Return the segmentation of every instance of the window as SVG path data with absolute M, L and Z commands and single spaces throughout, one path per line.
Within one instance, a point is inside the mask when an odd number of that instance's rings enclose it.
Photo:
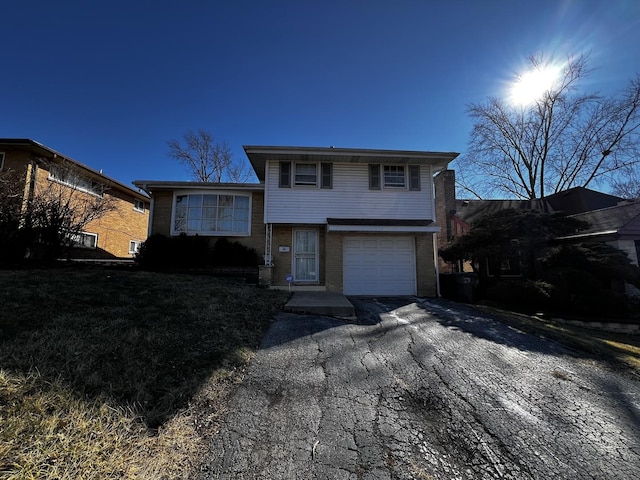
M 405 170 L 404 166 L 400 165 L 386 165 L 383 167 L 384 177 L 384 187 L 403 188 L 406 186 L 405 181 Z
M 139 252 L 142 242 L 142 241 L 135 240 L 131 240 L 129 243 L 129 254 L 133 255 Z
M 313 163 L 295 163 L 295 186 L 317 186 L 317 164 Z
M 134 205 L 133 209 L 136 211 L 140 212 L 144 212 L 145 210 L 145 202 L 141 200 L 135 199 L 134 200 Z
M 71 187 L 75 189 L 99 196 L 103 196 L 105 188 L 103 184 L 85 176 L 81 175 L 69 168 L 58 166 L 52 166 L 49 175 L 49 179 Z
M 176 196 L 174 224 L 174 232 L 213 235 L 250 235 L 250 196 L 246 195 L 220 194 L 189 194 Z
M 4 152 L 0 152 L 0 170 L 2 170 L 4 162 L 5 157 L 5 153 Z
M 325 189 L 329 189 L 333 188 L 333 164 L 329 163 L 316 163 L 302 162 L 298 163 L 286 162 L 279 162 L 279 188 L 289 188 L 293 186 L 311 187 L 319 187 Z
M 369 164 L 369 190 L 378 190 L 382 188 L 406 188 L 407 185 L 404 165 L 389 165 Z M 410 181 L 409 190 L 420 190 L 420 169 L 419 165 L 413 165 L 409 167 Z
M 75 234 L 71 235 L 70 239 L 71 241 L 70 245 L 73 247 L 95 249 L 97 246 L 97 241 L 98 235 L 93 233 L 81 232 L 83 233 Z

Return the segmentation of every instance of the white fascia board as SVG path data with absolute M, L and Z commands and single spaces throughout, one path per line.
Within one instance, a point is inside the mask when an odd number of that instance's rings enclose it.
M 441 231 L 440 227 L 434 226 L 392 226 L 370 225 L 327 225 L 327 232 L 373 232 L 392 233 L 396 232 L 415 233 L 437 233 Z

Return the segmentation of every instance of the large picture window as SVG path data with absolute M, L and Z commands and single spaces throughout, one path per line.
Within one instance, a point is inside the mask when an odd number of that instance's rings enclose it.
M 174 232 L 179 233 L 213 235 L 248 235 L 250 231 L 250 197 L 246 195 L 220 194 L 189 194 L 176 196 L 174 224 Z

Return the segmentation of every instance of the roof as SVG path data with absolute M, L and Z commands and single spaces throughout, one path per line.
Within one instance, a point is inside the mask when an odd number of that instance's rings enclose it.
M 545 196 L 545 199 L 555 212 L 563 212 L 569 215 L 611 207 L 615 206 L 619 203 L 624 201 L 623 198 L 588 189 L 584 187 L 575 187 L 564 191 Z
M 7 145 L 17 147 L 21 147 L 36 151 L 55 159 L 59 157 L 75 165 L 95 177 L 99 177 L 112 188 L 114 187 L 127 192 L 138 198 L 148 199 L 148 195 L 132 187 L 106 175 L 90 167 L 34 140 L 30 139 L 0 138 L 0 145 Z
M 590 223 L 590 227 L 582 231 L 579 236 L 614 235 L 624 235 L 640 237 L 640 201 L 630 201 L 616 206 L 573 215 L 571 217 Z
M 469 225 L 484 215 L 494 213 L 501 210 L 508 209 L 538 210 L 544 212 L 562 212 L 570 216 L 587 212 L 614 207 L 626 201 L 623 198 L 588 189 L 584 187 L 575 187 L 570 189 L 547 196 L 542 199 L 524 200 L 456 200 L 456 216 Z
M 548 205 L 542 200 L 456 200 L 456 216 L 467 224 L 471 225 L 480 218 L 485 215 L 495 213 L 499 211 L 508 209 L 525 210 L 534 210 L 549 211 Z
M 455 152 L 440 152 L 418 151 L 365 149 L 322 147 L 268 146 L 244 146 L 243 148 L 259 180 L 265 181 L 265 165 L 268 160 L 283 161 L 349 163 L 426 164 L 434 166 L 437 171 L 446 169 L 448 164 L 460 154 Z
M 179 181 L 138 180 L 134 180 L 132 183 L 150 194 L 153 191 L 170 191 L 182 189 L 205 189 L 230 190 L 264 191 L 264 184 L 256 183 L 229 183 L 207 182 Z

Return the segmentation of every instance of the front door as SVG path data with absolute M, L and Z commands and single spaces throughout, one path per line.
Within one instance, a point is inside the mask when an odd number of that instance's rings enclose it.
M 294 282 L 318 282 L 318 230 L 296 229 L 293 233 L 294 234 L 293 245 L 294 247 L 293 262 Z

